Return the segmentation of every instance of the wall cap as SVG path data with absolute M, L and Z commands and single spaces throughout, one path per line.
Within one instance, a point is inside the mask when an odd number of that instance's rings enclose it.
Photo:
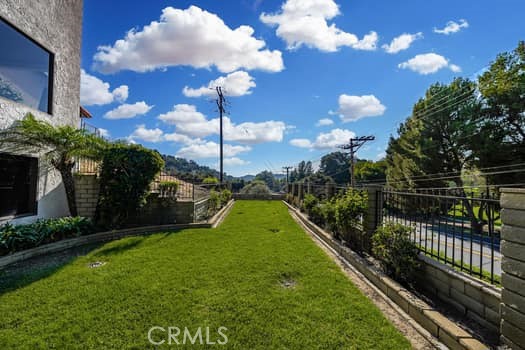
M 524 194 L 525 196 L 525 188 L 501 188 L 500 191 L 502 193 L 509 193 Z

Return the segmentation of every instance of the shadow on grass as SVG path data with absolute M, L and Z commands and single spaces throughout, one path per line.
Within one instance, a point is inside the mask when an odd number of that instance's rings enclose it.
M 161 241 L 180 231 L 169 231 L 167 232 L 160 232 L 157 237 L 149 235 L 145 236 L 140 236 L 127 238 L 127 242 L 120 242 L 116 241 L 108 242 L 101 242 L 84 245 L 48 255 L 35 257 L 9 266 L 0 271 L 0 296 L 8 292 L 13 291 L 26 286 L 55 274 L 81 256 L 94 252 L 94 257 L 100 257 L 116 255 L 123 253 L 144 244 L 150 245 L 157 244 Z M 108 243 L 115 243 L 110 246 L 104 247 Z
M 77 247 L 67 250 L 48 255 L 33 258 L 11 265 L 0 271 L 0 296 L 8 292 L 24 287 L 54 274 L 71 263 L 77 258 L 88 254 L 105 243 L 94 243 Z

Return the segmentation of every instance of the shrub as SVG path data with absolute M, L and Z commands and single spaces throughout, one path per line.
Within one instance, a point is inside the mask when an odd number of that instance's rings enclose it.
M 411 237 L 413 230 L 409 227 L 398 224 L 388 224 L 378 229 L 377 229 L 372 238 L 372 252 L 375 257 L 380 260 L 382 266 L 386 274 L 403 283 L 409 283 L 413 280 L 416 271 L 419 265 L 418 254 L 418 249 Z
M 211 215 L 216 212 L 220 205 L 221 200 L 220 193 L 212 189 L 210 192 L 210 196 L 208 202 L 208 214 Z
M 337 225 L 336 216 L 336 200 L 335 198 L 322 204 L 321 208 L 321 212 L 323 216 L 324 223 L 326 228 L 334 234 L 334 236 L 338 237 Z
M 220 198 L 221 206 L 229 202 L 232 197 L 232 192 L 229 190 L 227 189 L 223 189 L 220 194 Z
M 313 208 L 318 205 L 319 201 L 316 197 L 311 194 L 306 194 L 303 199 L 302 206 L 302 208 L 300 208 L 308 214 L 310 214 Z
M 348 189 L 343 195 L 336 200 L 335 216 L 337 229 L 337 232 L 341 234 L 343 239 L 355 250 L 359 252 L 365 250 L 367 245 L 365 241 L 365 235 L 361 224 L 363 216 L 366 212 L 367 208 L 367 196 L 366 192 L 352 189 Z
M 262 181 L 258 180 L 254 180 L 247 185 L 241 189 L 240 194 L 244 194 L 265 195 L 270 194 L 270 190 L 266 184 Z
M 176 197 L 179 184 L 175 181 L 161 181 L 159 184 L 159 196 L 162 197 L 172 197 L 170 198 Z
M 81 217 L 66 217 L 55 219 L 44 219 L 38 220 L 34 223 L 25 225 L 12 225 L 8 223 L 0 227 L 0 255 L 4 255 L 10 253 L 39 246 L 39 245 L 56 241 L 66 238 L 75 237 L 91 234 L 95 232 L 94 226 L 89 219 Z
M 217 178 L 213 177 L 207 177 L 203 179 L 202 184 L 218 184 L 219 182 L 219 180 Z
M 96 223 L 104 227 L 113 228 L 121 227 L 125 223 L 129 216 L 135 214 L 139 208 L 145 204 L 150 184 L 163 167 L 164 161 L 158 152 L 143 147 L 139 145 L 132 145 L 117 143 L 110 146 L 104 153 L 100 176 L 100 191 L 96 214 Z

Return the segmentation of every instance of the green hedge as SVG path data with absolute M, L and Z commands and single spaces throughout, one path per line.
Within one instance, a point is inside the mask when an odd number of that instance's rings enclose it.
M 95 228 L 91 220 L 81 217 L 66 217 L 55 219 L 41 219 L 32 224 L 20 225 L 14 225 L 7 223 L 0 227 L 0 255 L 4 255 L 27 249 L 36 247 L 40 245 L 57 241 L 67 238 L 76 237 L 91 234 L 95 232 Z

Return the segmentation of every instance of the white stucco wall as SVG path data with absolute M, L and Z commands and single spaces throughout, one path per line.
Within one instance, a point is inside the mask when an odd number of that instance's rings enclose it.
M 80 89 L 80 60 L 83 0 L 1 0 L 0 5 L 0 17 L 10 23 L 54 54 L 53 96 L 52 105 L 52 115 L 38 111 L 21 104 L 0 97 L 0 128 L 9 127 L 14 121 L 23 118 L 29 111 L 38 118 L 49 122 L 55 125 L 79 125 Z M 38 206 L 38 215 L 13 220 L 15 223 L 33 221 L 38 217 L 57 217 L 69 215 L 65 193 L 60 175 L 45 162 L 44 158 L 39 158 L 39 177 L 37 194 Z M 2 50 L 10 48 L 0 48 Z

